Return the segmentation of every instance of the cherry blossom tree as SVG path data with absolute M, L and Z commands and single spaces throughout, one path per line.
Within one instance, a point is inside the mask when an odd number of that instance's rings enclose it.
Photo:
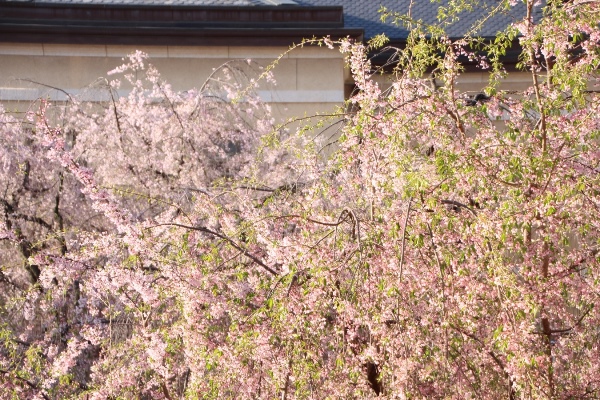
M 74 261 L 84 242 L 92 243 L 106 235 L 134 234 L 116 221 L 140 222 L 165 214 L 183 214 L 192 210 L 195 196 L 206 192 L 213 182 L 237 179 L 245 174 L 260 145 L 260 138 L 274 129 L 268 108 L 254 94 L 248 76 L 256 66 L 246 61 L 232 61 L 215 70 L 200 89 L 176 94 L 147 61 L 147 56 L 137 51 L 122 66 L 109 73 L 109 80 L 94 84 L 87 91 L 104 102 L 84 102 L 72 97 L 64 104 L 51 105 L 42 100 L 32 105 L 23 119 L 2 109 L 2 180 L 3 184 L 0 247 L 3 314 L 3 329 L 9 339 L 19 331 L 17 342 L 26 347 L 44 337 L 53 343 L 57 355 L 64 349 L 75 320 L 68 316 L 78 305 L 80 280 L 75 275 L 62 286 L 54 276 L 46 276 L 57 295 L 62 289 L 72 297 L 47 303 L 52 319 L 40 318 L 39 298 L 47 293 L 36 257 L 59 257 Z M 23 377 L 13 366 L 3 370 L 5 377 L 17 373 L 16 380 L 32 390 L 28 373 Z M 51 120 L 60 133 L 43 135 Z M 88 260 L 90 266 L 103 264 L 106 260 Z M 124 87 L 130 94 L 119 97 L 119 90 Z M 73 367 L 65 357 L 63 368 Z M 236 98 L 243 88 L 244 99 Z M 49 371 L 50 380 L 57 373 Z M 62 391 L 51 395 L 62 397 Z M 114 256 L 120 260 L 123 253 Z
M 16 397 L 59 398 L 445 398 L 598 398 L 600 388 L 598 239 L 600 235 L 599 159 L 600 103 L 596 93 L 600 12 L 597 1 L 551 2 L 541 5 L 525 0 L 525 16 L 489 42 L 472 37 L 452 41 L 439 30 L 390 12 L 387 17 L 413 28 L 405 48 L 394 50 L 394 77 L 388 89 L 377 84 L 365 44 L 316 40 L 319 44 L 338 48 L 345 55 L 358 89 L 338 116 L 342 128 L 332 137 L 302 130 L 295 134 L 273 128 L 267 110 L 236 82 L 231 68 L 213 89 L 175 94 L 139 53 L 117 71 L 132 88 L 129 97 L 115 96 L 121 80 L 107 81 L 107 101 L 101 105 L 73 102 L 62 111 L 43 102 L 24 120 L 2 113 L 4 173 L 8 176 L 0 238 L 26 267 L 29 285 L 3 271 L 4 285 L 13 287 L 2 299 L 0 394 Z M 500 91 L 496 83 L 504 72 L 500 60 L 515 38 L 522 49 L 519 67 L 531 74 L 530 86 L 517 94 Z M 469 98 L 455 88 L 468 57 L 490 70 L 491 82 L 484 94 Z M 450 19 L 470 3 L 459 2 L 442 10 Z M 533 20 L 534 7 L 544 7 L 542 20 Z M 34 161 L 47 166 L 35 176 Z M 504 1 L 493 12 L 517 2 Z

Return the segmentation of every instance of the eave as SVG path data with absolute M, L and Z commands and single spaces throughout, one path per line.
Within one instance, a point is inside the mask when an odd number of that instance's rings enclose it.
M 349 36 L 359 41 L 363 39 L 364 30 L 344 28 L 342 7 L 257 6 L 251 7 L 143 6 L 82 4 L 14 3 L 0 2 L 0 42 L 27 43 L 158 45 L 176 45 L 191 46 L 195 45 L 274 46 L 288 46 L 305 38 L 330 36 L 333 40 Z
M 394 68 L 394 64 L 388 65 L 388 60 L 393 56 L 395 49 L 401 49 L 406 47 L 407 43 L 406 39 L 400 38 L 398 39 L 391 39 L 387 44 L 385 49 L 372 51 L 369 55 L 371 61 L 374 66 L 382 69 L 387 72 L 392 72 Z M 519 61 L 519 57 L 522 52 L 522 48 L 520 45 L 519 38 L 513 40 L 511 46 L 507 48 L 506 52 L 500 59 L 507 71 L 513 71 L 517 70 L 516 66 Z M 477 72 L 486 71 L 477 66 L 478 62 L 470 60 L 465 57 L 459 57 L 458 60 L 466 72 Z M 487 42 L 492 42 L 496 38 L 491 37 L 481 38 Z M 451 40 L 457 40 L 462 38 L 451 38 Z

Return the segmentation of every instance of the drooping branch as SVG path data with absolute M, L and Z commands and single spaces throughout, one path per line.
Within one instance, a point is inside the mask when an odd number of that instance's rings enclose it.
M 44 400 L 50 400 L 50 399 L 44 392 L 39 389 L 39 387 L 29 380 L 18 375 L 19 374 L 14 374 L 9 371 L 1 369 L 0 368 L 0 373 L 13 376 L 18 380 L 25 383 L 27 386 L 34 390 L 38 391 Z
M 62 214 L 60 210 L 60 204 L 64 181 L 64 177 L 62 171 L 59 174 L 59 186 L 54 200 L 54 214 L 56 218 L 58 225 L 58 230 L 57 234 L 60 245 L 60 251 L 63 256 L 67 253 L 67 249 L 66 242 L 64 235 L 64 222 Z
M 182 228 L 201 232 L 206 233 L 212 236 L 217 237 L 225 241 L 244 255 L 260 266 L 272 275 L 277 276 L 278 272 L 266 264 L 261 260 L 257 257 L 252 254 L 246 249 L 240 245 L 230 238 L 220 233 L 214 231 L 205 227 L 192 226 L 176 223 L 165 223 L 155 225 L 152 227 L 165 226 L 174 226 Z
M 470 207 L 464 204 L 454 200 L 441 200 L 441 203 L 444 204 L 451 205 L 458 208 L 463 208 L 469 211 L 472 215 L 477 216 L 477 213 Z
M 412 198 L 410 198 L 408 202 L 406 213 L 404 221 L 402 230 L 401 253 L 399 271 L 400 269 L 399 276 L 399 280 L 401 283 L 402 279 L 403 271 L 405 254 L 406 246 L 406 232 L 408 221 L 410 214 L 412 202 Z
M 513 387 L 513 380 L 506 368 L 505 364 L 496 353 L 492 350 L 488 350 L 487 353 L 501 370 L 507 379 L 509 387 L 509 399 L 512 400 L 516 399 L 516 395 L 515 391 Z M 448 324 L 453 330 L 466 336 L 476 342 L 480 345 L 485 348 L 486 347 L 483 341 L 475 335 L 463 329 L 452 323 Z
M 533 88 L 535 93 L 536 101 L 540 112 L 539 129 L 541 134 L 542 150 L 544 154 L 547 152 L 547 137 L 546 116 L 546 112 L 542 98 L 541 93 L 540 85 L 538 77 L 537 70 L 539 67 L 538 63 L 536 59 L 535 50 L 533 44 L 530 44 L 528 50 L 529 61 L 530 65 L 533 83 Z M 526 18 L 527 24 L 527 28 L 530 34 L 533 33 L 534 26 L 533 17 L 533 9 L 535 2 L 534 0 L 527 0 L 527 13 Z
M 533 334 L 551 336 L 556 334 L 560 335 L 569 333 L 582 324 L 583 321 L 595 307 L 592 305 L 578 318 L 573 325 L 567 328 L 555 329 L 551 328 L 547 318 L 545 318 L 542 325 L 543 331 L 535 331 L 529 333 Z

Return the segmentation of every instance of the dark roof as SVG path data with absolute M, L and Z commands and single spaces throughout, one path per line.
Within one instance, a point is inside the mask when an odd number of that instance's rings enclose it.
M 0 0 L 0 42 L 68 43 L 87 44 L 170 45 L 233 45 L 238 46 L 279 45 L 288 46 L 307 37 L 321 37 L 329 35 L 336 38 L 350 36 L 356 39 L 363 39 L 363 30 L 345 28 L 342 6 L 299 6 L 289 0 L 173 0 L 171 5 L 168 0 L 156 3 L 152 0 L 46 0 L 42 1 Z
M 442 0 L 438 3 L 427 0 L 39 0 L 0 0 L 0 41 L 75 43 L 166 44 L 197 45 L 287 45 L 307 37 L 317 37 L 329 35 L 333 38 L 349 36 L 359 39 L 369 38 L 384 32 L 394 42 L 403 42 L 409 32 L 403 27 L 394 25 L 392 21 L 382 22 L 379 10 L 383 7 L 405 14 L 410 13 L 413 18 L 427 24 L 438 25 L 437 10 L 452 0 Z M 481 0 L 479 6 L 470 12 L 463 12 L 457 21 L 445 27 L 450 37 L 461 37 L 493 9 L 499 5 L 499 0 Z M 525 4 L 520 4 L 485 20 L 483 24 L 472 32 L 474 36 L 493 37 L 496 33 L 525 15 Z M 538 19 L 542 10 L 538 6 L 536 11 Z
M 344 12 L 345 28 L 364 28 L 366 39 L 384 32 L 390 39 L 406 39 L 408 32 L 405 28 L 393 25 L 390 21 L 382 22 L 379 11 L 382 5 L 390 10 L 405 14 L 411 13 L 412 18 L 432 25 L 440 23 L 437 17 L 438 7 L 448 5 L 448 0 L 443 0 L 439 3 L 426 0 L 294 0 L 301 6 L 316 6 L 334 5 L 343 6 Z M 462 37 L 477 22 L 499 5 L 499 0 L 482 0 L 479 6 L 471 12 L 463 12 L 457 22 L 448 26 L 447 31 L 451 37 Z M 494 37 L 498 31 L 502 30 L 510 24 L 521 19 L 525 16 L 525 5 L 520 1 L 519 4 L 506 11 L 500 13 L 486 21 L 480 30 L 475 32 L 475 36 L 488 37 Z M 535 7 L 538 19 L 541 14 L 541 7 Z

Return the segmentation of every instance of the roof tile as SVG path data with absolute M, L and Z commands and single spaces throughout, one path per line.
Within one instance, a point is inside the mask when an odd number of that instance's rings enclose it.
M 340 5 L 344 7 L 345 27 L 350 28 L 364 28 L 366 37 L 369 38 L 381 33 L 385 32 L 387 36 L 393 39 L 402 39 L 407 37 L 408 31 L 404 27 L 392 25 L 391 21 L 381 22 L 379 10 L 382 5 L 390 10 L 406 14 L 410 13 L 413 18 L 429 24 L 440 24 L 437 15 L 438 7 L 449 4 L 449 0 L 443 0 L 438 3 L 427 0 L 420 0 L 416 1 L 404 0 L 295 0 L 299 5 L 310 6 L 321 6 Z M 498 0 L 482 0 L 478 8 L 471 12 L 464 12 L 459 15 L 459 20 L 447 26 L 447 32 L 452 37 L 462 37 L 479 21 L 499 4 Z M 514 22 L 522 19 L 525 14 L 525 5 L 520 3 L 510 10 L 500 13 L 485 21 L 481 28 L 473 33 L 477 36 L 488 37 L 495 36 L 497 32 Z M 541 15 L 541 7 L 537 7 L 538 16 Z
M 344 10 L 344 28 L 364 29 L 366 38 L 372 37 L 383 32 L 392 39 L 403 39 L 407 37 L 408 31 L 405 27 L 393 25 L 390 21 L 382 22 L 379 11 L 382 5 L 390 10 L 406 14 L 410 13 L 414 19 L 421 20 L 427 24 L 440 24 L 437 15 L 438 7 L 449 4 L 450 0 L 442 0 L 438 2 L 432 2 L 427 0 L 278 0 L 0 0 L 8 2 L 46 3 L 55 4 L 97 4 L 106 5 L 113 4 L 165 6 L 265 6 L 296 4 L 302 6 L 342 6 Z M 485 16 L 499 5 L 499 0 L 480 0 L 479 5 L 474 11 L 461 13 L 458 20 L 446 26 L 446 30 L 451 37 L 460 37 L 471 30 Z M 478 29 L 474 31 L 473 35 L 485 37 L 491 37 L 508 25 L 523 18 L 525 14 L 525 4 L 520 4 L 507 11 L 503 11 L 488 19 Z M 539 6 L 536 11 L 541 17 L 541 10 Z

